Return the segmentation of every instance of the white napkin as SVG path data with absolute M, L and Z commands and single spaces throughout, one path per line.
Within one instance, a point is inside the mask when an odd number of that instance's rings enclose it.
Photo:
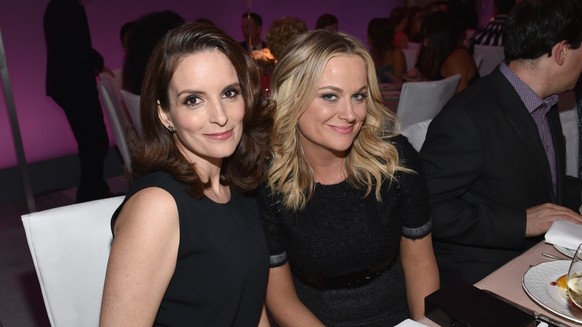
M 394 327 L 428 327 L 428 326 L 417 322 L 411 319 L 406 319 Z
M 565 220 L 556 220 L 552 225 L 545 235 L 545 242 L 556 245 L 570 249 L 576 250 L 582 242 L 582 225 L 573 223 Z

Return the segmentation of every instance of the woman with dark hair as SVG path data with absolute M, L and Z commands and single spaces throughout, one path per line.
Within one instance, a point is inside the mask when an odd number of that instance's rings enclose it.
M 136 95 L 140 95 L 147 63 L 150 56 L 155 46 L 162 37 L 170 30 L 183 24 L 185 21 L 180 15 L 173 11 L 165 10 L 164 11 L 154 12 L 146 14 L 135 21 L 130 34 L 125 42 L 126 52 L 122 68 L 122 88 Z
M 405 29 L 408 23 L 408 17 L 406 9 L 403 7 L 396 7 L 392 9 L 390 16 L 390 22 L 394 29 L 393 45 L 402 49 L 407 49 L 409 40 L 408 39 L 408 35 L 405 33 Z
M 469 52 L 462 44 L 462 35 L 456 27 L 454 21 L 449 13 L 442 11 L 435 11 L 424 18 L 422 27 L 423 39 L 416 66 L 422 78 L 430 81 L 443 79 L 458 74 L 461 76 L 459 84 L 456 91 L 457 93 L 464 89 L 470 84 L 479 79 L 479 73 L 473 57 Z
M 327 30 L 331 32 L 337 32 L 339 28 L 339 22 L 336 16 L 335 16 L 331 14 L 322 14 L 317 20 L 315 25 L 315 29 L 323 29 Z
M 421 7 L 416 6 L 412 6 L 407 9 L 407 23 L 404 30 L 407 35 L 409 42 L 413 42 L 416 43 L 420 42 L 421 38 L 421 32 L 422 20 L 424 16 L 424 12 Z
M 391 24 L 389 18 L 373 18 L 368 25 L 368 42 L 370 46 L 370 53 L 374 61 L 378 82 L 383 83 L 400 82 L 406 72 L 406 60 L 404 54 L 401 49 L 395 46 L 392 42 L 394 35 L 394 28 Z
M 114 214 L 111 222 L 114 236 L 106 274 L 100 326 L 253 326 L 267 322 L 263 305 L 267 278 L 268 254 L 255 199 L 250 196 L 263 179 L 271 122 L 272 104 L 262 97 L 257 66 L 237 42 L 216 27 L 192 22 L 170 31 L 155 48 L 147 67 L 141 99 L 141 119 L 144 130 L 143 140 L 132 142 L 131 185 L 126 198 Z

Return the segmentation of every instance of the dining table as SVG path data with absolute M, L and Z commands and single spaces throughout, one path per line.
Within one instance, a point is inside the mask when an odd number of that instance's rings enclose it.
M 581 326 L 582 324 L 574 320 L 582 321 L 582 311 L 572 319 L 568 319 L 549 310 L 545 307 L 537 303 L 526 292 L 523 285 L 524 275 L 532 268 L 544 263 L 558 260 L 562 260 L 561 268 L 565 267 L 566 271 L 556 271 L 555 274 L 559 275 L 567 273 L 568 265 L 564 260 L 572 260 L 568 256 L 557 250 L 554 246 L 543 241 L 540 242 L 473 285 L 478 288 L 496 294 L 518 306 L 534 311 L 538 314 L 542 314 L 561 323 L 566 326 Z M 440 326 L 428 318 L 425 317 L 417 321 L 428 326 Z M 544 283 L 551 283 L 552 281 L 543 280 Z

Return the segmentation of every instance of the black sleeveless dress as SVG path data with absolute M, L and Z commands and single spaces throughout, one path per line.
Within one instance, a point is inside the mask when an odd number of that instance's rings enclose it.
M 184 185 L 178 182 L 166 173 L 158 172 L 141 178 L 131 186 L 126 199 L 113 215 L 112 227 L 125 201 L 141 189 L 148 187 L 159 187 L 170 193 L 175 199 L 179 211 L 180 239 L 176 269 L 165 293 L 153 326 L 256 326 L 259 321 L 265 294 L 269 260 L 264 234 L 260 222 L 255 199 L 242 196 L 233 190 L 230 201 L 225 204 L 216 203 L 207 198 L 196 200 L 187 195 Z

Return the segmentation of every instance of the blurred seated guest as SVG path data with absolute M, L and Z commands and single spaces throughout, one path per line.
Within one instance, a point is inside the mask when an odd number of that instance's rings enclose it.
M 471 43 L 471 39 L 478 26 L 478 22 L 479 18 L 477 13 L 475 0 L 448 0 L 448 11 L 452 16 L 453 21 L 461 36 L 466 47 L 470 47 Z
M 129 42 L 130 46 L 125 56 L 122 69 L 122 88 L 125 90 L 137 95 L 141 95 L 141 89 L 147 63 L 152 52 L 155 46 L 162 37 L 170 30 L 183 24 L 185 20 L 174 11 L 167 10 L 149 13 L 136 20 L 136 25 L 130 37 Z
M 347 34 L 316 30 L 298 36 L 277 64 L 273 75 L 272 96 L 277 105 L 272 136 L 272 157 L 268 171 L 268 184 L 259 194 L 259 208 L 270 251 L 270 267 L 266 301 L 267 309 L 279 326 L 394 326 L 409 317 L 420 319 L 424 317 L 424 297 L 438 288 L 438 272 L 432 247 L 430 210 L 418 154 L 404 136 L 397 134 L 397 119 L 383 104 L 370 55 L 359 40 Z
M 258 14 L 253 12 L 246 12 L 242 14 L 241 28 L 244 39 L 244 41 L 240 42 L 241 46 L 250 53 L 254 50 L 260 50 L 266 47 L 266 42 L 262 40 L 261 35 L 262 31 L 263 21 L 262 17 Z
M 369 22 L 367 31 L 368 35 L 368 42 L 370 46 L 370 53 L 374 61 L 377 78 L 379 83 L 392 83 L 401 82 L 403 77 L 406 72 L 406 60 L 403 51 L 392 43 L 394 33 L 394 29 L 390 22 L 390 18 L 374 18 Z
M 408 17 L 405 8 L 401 7 L 396 7 L 392 9 L 389 17 L 390 23 L 394 28 L 393 45 L 402 49 L 408 49 L 408 36 L 405 32 L 405 28 L 408 23 Z
M 327 30 L 331 32 L 337 32 L 339 28 L 339 23 L 337 17 L 331 14 L 322 14 L 317 20 L 315 25 L 315 29 L 323 29 Z
M 416 6 L 412 6 L 407 9 L 407 24 L 404 30 L 408 37 L 408 41 L 418 43 L 421 41 L 422 34 L 421 36 L 422 19 L 424 14 L 421 7 Z
M 126 198 L 113 215 L 111 222 L 113 237 L 106 275 L 99 326 L 257 326 L 260 322 L 268 325 L 264 308 L 264 301 L 269 262 L 265 235 L 261 226 L 256 199 L 252 194 L 262 181 L 265 174 L 273 105 L 261 96 L 256 65 L 236 41 L 217 28 L 199 23 L 190 23 L 169 32 L 154 49 L 146 72 L 141 100 L 144 138 L 131 144 L 132 158 L 131 185 Z
M 448 12 L 449 10 L 449 4 L 447 0 L 436 0 L 427 4 L 423 7 L 423 10 L 426 16 L 436 11 L 443 11 Z
M 124 23 L 120 29 L 120 40 L 125 53 L 128 53 L 127 52 L 131 46 L 130 43 L 131 37 L 135 30 L 137 25 L 137 22 L 133 21 L 129 21 L 129 22 Z
M 290 42 L 299 35 L 300 35 L 308 31 L 307 24 L 302 19 L 295 17 L 284 16 L 272 22 L 266 34 L 267 45 L 273 56 L 277 59 L 283 55 L 285 49 Z
M 557 106 L 558 94 L 573 88 L 582 71 L 582 1 L 562 0 L 521 0 L 509 14 L 504 26 L 505 60 L 494 71 L 451 99 L 431 122 L 424 143 L 420 152 L 429 192 L 433 222 L 434 247 L 443 285 L 450 281 L 462 279 L 472 284 L 480 280 L 544 239 L 544 235 L 555 220 L 566 220 L 580 224 L 582 217 L 578 212 L 581 201 L 582 180 L 566 175 L 564 138 Z
M 503 46 L 503 25 L 508 14 L 515 4 L 515 0 L 495 0 L 494 5 L 494 19 L 490 22 L 476 31 L 473 37 L 473 45 L 502 46 Z
M 479 79 L 479 73 L 473 57 L 466 48 L 462 44 L 463 40 L 458 29 L 456 27 L 451 15 L 443 11 L 436 11 L 424 18 L 422 30 L 423 34 L 423 39 L 416 66 L 422 79 L 431 81 L 443 79 L 458 74 L 461 76 L 456 92 L 457 93 L 463 90 L 470 84 Z

